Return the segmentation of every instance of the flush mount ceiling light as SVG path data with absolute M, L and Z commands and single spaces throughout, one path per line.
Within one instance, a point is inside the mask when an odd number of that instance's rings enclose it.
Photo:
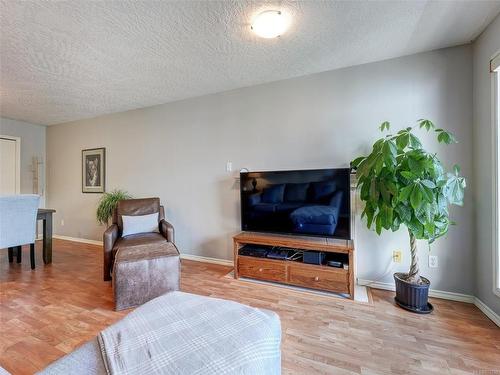
M 272 10 L 268 10 L 261 13 L 256 16 L 250 28 L 259 36 L 265 38 L 273 38 L 277 37 L 281 35 L 285 32 L 288 27 L 288 22 L 287 17 L 284 16 L 281 11 Z

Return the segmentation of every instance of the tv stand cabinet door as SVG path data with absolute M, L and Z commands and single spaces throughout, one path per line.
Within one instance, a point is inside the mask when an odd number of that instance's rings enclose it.
M 239 256 L 238 259 L 238 273 L 239 277 L 247 277 L 266 281 L 285 282 L 286 280 L 286 266 L 285 262 L 251 257 Z
M 315 289 L 330 291 L 340 293 L 349 293 L 349 281 L 348 272 L 342 269 L 321 269 L 318 267 L 302 265 L 297 264 L 289 266 L 289 283 L 295 285 Z

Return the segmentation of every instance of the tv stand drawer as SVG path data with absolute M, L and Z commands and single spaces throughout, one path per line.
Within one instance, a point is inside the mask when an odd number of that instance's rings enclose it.
M 240 276 L 245 277 L 263 280 L 282 282 L 286 282 L 286 267 L 285 262 L 260 258 L 256 258 L 241 256 L 238 259 L 238 272 Z
M 298 264 L 291 264 L 289 268 L 289 277 L 288 282 L 291 284 L 310 288 L 343 293 L 349 293 L 349 281 L 348 272 L 343 269 L 334 269 L 336 268 L 326 269 L 322 267 Z

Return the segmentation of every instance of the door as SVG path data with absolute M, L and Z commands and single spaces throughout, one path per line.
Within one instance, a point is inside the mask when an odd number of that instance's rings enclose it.
M 0 136 L 0 195 L 11 195 L 20 193 L 20 139 L 15 137 Z

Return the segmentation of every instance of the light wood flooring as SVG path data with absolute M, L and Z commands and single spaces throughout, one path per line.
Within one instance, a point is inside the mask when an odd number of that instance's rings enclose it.
M 500 329 L 495 325 L 473 305 L 436 299 L 431 300 L 435 307 L 434 313 L 426 317 L 409 313 L 395 306 L 392 292 L 376 290 L 372 291 L 373 303 L 368 304 L 302 292 L 274 286 L 257 284 L 224 277 L 232 269 L 228 267 L 184 260 L 182 264 L 182 291 L 228 299 L 276 311 L 281 317 L 283 335 L 282 352 L 282 374 L 500 374 Z M 35 271 L 30 271 L 28 247 L 23 247 L 23 261 L 21 265 L 8 263 L 6 250 L 0 253 L 0 365 L 14 374 L 31 374 L 93 337 L 102 329 L 124 316 L 128 312 L 114 312 L 111 285 L 102 281 L 102 249 L 97 246 L 54 239 L 53 264 L 44 267 L 41 257 L 41 244 L 37 242 L 37 266 Z

